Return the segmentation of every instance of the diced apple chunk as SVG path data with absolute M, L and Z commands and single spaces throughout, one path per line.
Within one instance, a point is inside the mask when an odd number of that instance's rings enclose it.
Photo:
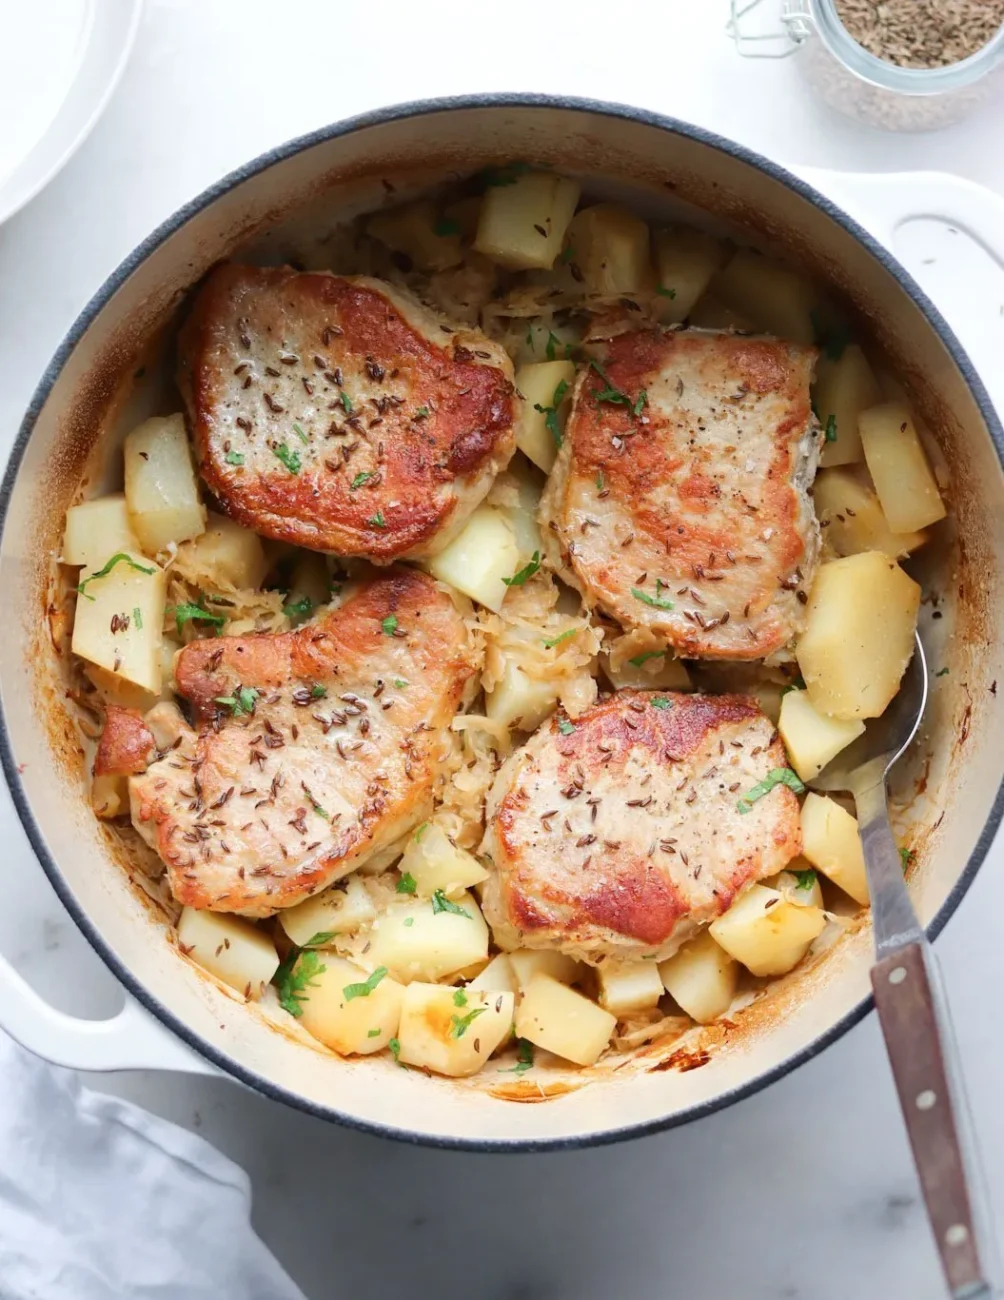
M 815 300 L 811 287 L 801 276 L 776 262 L 749 249 L 739 249 L 727 265 L 715 275 L 711 282 L 711 292 L 724 304 L 750 319 L 756 329 L 796 343 L 811 344 L 815 334 L 812 317 Z
M 496 955 L 480 973 L 473 978 L 467 986 L 470 989 L 492 992 L 507 992 L 515 994 L 518 990 L 518 983 L 508 954 L 501 953 Z
M 840 752 L 865 731 L 865 724 L 859 720 L 842 720 L 820 713 L 812 704 L 807 691 L 791 690 L 782 697 L 778 727 L 792 766 L 800 778 L 807 782 L 816 776 Z
M 780 892 L 755 884 L 742 894 L 723 915 L 710 924 L 710 935 L 728 953 L 758 977 L 784 975 L 798 964 L 826 925 L 826 919 L 822 909 L 798 906 L 788 901 Z
M 506 726 L 526 732 L 534 731 L 543 720 L 555 711 L 559 699 L 560 681 L 535 679 L 528 676 L 514 655 L 507 655 L 502 676 L 486 696 L 485 712 L 489 718 Z
M 879 552 L 866 552 L 825 563 L 818 569 L 807 606 L 805 628 L 796 645 L 796 656 L 812 703 L 818 711 L 842 720 L 879 717 L 897 692 L 912 654 L 921 593 L 920 588 L 895 562 Z
M 606 960 L 597 969 L 600 1005 L 613 1014 L 620 1017 L 656 1006 L 664 992 L 657 963 L 651 960 L 629 961 Z
M 612 657 L 604 660 L 604 671 L 615 689 L 653 689 L 687 691 L 693 688 L 689 674 L 683 662 L 675 657 L 670 650 L 662 651 L 644 652 L 623 661 L 614 669 Z
M 107 557 L 100 570 L 80 570 L 80 585 L 83 589 L 77 599 L 71 648 L 75 654 L 156 695 L 160 694 L 162 674 L 161 649 L 165 602 L 165 573 L 153 562 L 138 554 Z
M 201 502 L 183 415 L 151 418 L 128 434 L 124 442 L 125 493 L 131 526 L 145 552 L 155 555 L 173 543 L 177 544 L 202 534 L 206 524 L 206 511 Z
M 440 217 L 431 199 L 419 199 L 394 209 L 376 213 L 366 221 L 366 233 L 395 251 L 406 255 L 422 270 L 433 272 L 442 271 L 458 265 L 463 259 L 460 222 L 453 217 Z
M 849 343 L 836 360 L 824 355 L 819 361 L 814 389 L 815 408 L 826 435 L 820 462 L 823 466 L 835 466 L 860 461 L 863 455 L 858 425 L 859 414 L 881 400 L 881 392 L 877 379 L 860 346 Z
M 281 910 L 278 914 L 279 923 L 292 942 L 300 947 L 328 947 L 336 936 L 353 932 L 372 921 L 378 913 L 363 881 L 357 875 L 351 875 L 338 884 L 295 906 Z
M 515 269 L 550 269 L 559 253 L 578 201 L 580 190 L 579 182 L 548 172 L 527 171 L 511 175 L 511 183 L 494 185 L 487 189 L 482 202 L 474 245 L 476 250 L 502 265 Z
M 464 893 L 456 900 L 442 899 L 438 896 L 431 901 L 419 900 L 393 906 L 373 922 L 371 947 L 367 955 L 375 965 L 385 965 L 402 982 L 439 980 L 454 975 L 475 963 L 488 961 L 489 930 L 473 897 Z
M 683 946 L 674 956 L 659 964 L 658 969 L 664 987 L 686 1014 L 699 1023 L 709 1023 L 725 1013 L 735 997 L 739 968 L 737 963 L 713 938 L 707 931 L 703 932 Z
M 192 961 L 248 998 L 258 999 L 278 968 L 279 960 L 274 944 L 267 934 L 247 921 L 230 915 L 184 907 L 177 925 L 177 937 L 180 948 Z
M 538 517 L 542 485 L 537 468 L 519 453 L 508 466 L 508 474 L 515 483 L 518 500 L 515 505 L 504 507 L 513 528 L 521 563 L 527 563 L 535 553 L 541 553 L 543 549 Z
M 909 410 L 904 403 L 890 402 L 861 412 L 859 427 L 866 461 L 884 514 L 892 531 L 903 533 L 923 528 L 945 517 L 946 510 Z
M 91 788 L 91 806 L 96 816 L 102 819 L 111 819 L 129 813 L 130 807 L 128 776 L 106 773 L 93 776 Z
M 520 949 L 508 954 L 520 991 L 524 991 L 534 977 L 542 973 L 563 983 L 573 983 L 583 971 L 581 965 L 568 955 L 557 951 L 545 949 L 536 950 Z
M 824 471 L 817 476 L 813 490 L 815 511 L 823 532 L 824 539 L 839 557 L 870 551 L 878 551 L 895 560 L 902 559 L 927 541 L 927 534 L 922 531 L 893 534 L 884 515 L 876 494 L 851 471 L 838 468 Z
M 449 898 L 459 897 L 469 888 L 487 879 L 488 873 L 471 853 L 456 846 L 438 824 L 430 823 L 423 826 L 409 839 L 399 865 L 402 876 L 410 875 L 420 897 L 431 898 L 438 890 Z
M 802 807 L 801 818 L 804 857 L 841 889 L 861 905 L 869 904 L 869 893 L 862 844 L 856 819 L 831 798 L 810 791 Z
M 492 1053 L 510 1034 L 513 1020 L 514 998 L 511 992 L 459 989 L 423 983 L 412 983 L 405 990 L 398 1036 L 400 1061 L 451 1077 L 464 1077 L 476 1073 Z
M 197 537 L 183 543 L 178 549 L 178 562 L 185 574 L 199 581 L 206 587 L 256 588 L 261 586 L 269 566 L 260 537 L 251 530 L 222 515 L 210 512 L 207 518 L 206 530 Z
M 725 330 L 748 332 L 755 332 L 753 323 L 748 316 L 722 302 L 708 291 L 699 300 L 691 312 L 689 322 L 690 327 L 720 331 Z
M 659 316 L 664 323 L 679 323 L 688 317 L 714 274 L 724 264 L 727 254 L 722 242 L 703 231 L 687 227 L 659 231 L 655 237 L 655 261 L 660 299 Z
M 547 474 L 553 466 L 562 434 L 576 369 L 568 359 L 530 363 L 520 367 L 515 376 L 516 387 L 524 398 L 516 430 L 516 442 L 519 449 L 530 461 Z
M 607 1046 L 616 1024 L 616 1017 L 585 996 L 546 974 L 540 973 L 535 976 L 525 988 L 516 1013 L 516 1035 L 535 1045 L 582 1066 L 593 1065 Z
M 504 580 L 515 573 L 519 564 L 519 553 L 512 525 L 503 512 L 490 506 L 481 506 L 474 511 L 460 533 L 442 550 L 427 562 L 428 571 L 438 579 L 451 585 L 493 611 L 498 613 L 508 589 Z
M 63 563 L 84 566 L 93 570 L 101 567 L 109 557 L 121 551 L 137 552 L 141 549 L 130 524 L 124 494 L 118 493 L 75 505 L 67 511 L 62 556 Z
M 624 208 L 612 203 L 601 203 L 582 210 L 574 218 L 568 232 L 568 242 L 571 249 L 570 261 L 582 274 L 586 287 L 593 293 L 603 295 L 618 295 L 642 292 L 650 286 L 652 278 L 650 262 L 650 238 L 648 226 L 641 218 Z
M 404 987 L 379 968 L 369 974 L 354 963 L 329 953 L 302 955 L 294 967 L 294 974 L 305 960 L 309 960 L 314 968 L 297 994 L 296 1004 L 300 1012 L 298 1019 L 308 1033 L 341 1055 L 368 1055 L 382 1050 L 397 1035 L 400 1021 Z

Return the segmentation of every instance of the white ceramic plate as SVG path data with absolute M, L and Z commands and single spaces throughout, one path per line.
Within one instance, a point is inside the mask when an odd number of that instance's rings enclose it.
M 4 5 L 0 49 L 0 224 L 22 207 L 54 177 L 88 135 L 106 105 L 126 63 L 138 26 L 143 0 L 30 0 L 26 3 Z

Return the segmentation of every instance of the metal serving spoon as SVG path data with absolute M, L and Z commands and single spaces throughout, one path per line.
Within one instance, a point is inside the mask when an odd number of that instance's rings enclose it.
M 869 723 L 865 733 L 809 783 L 819 791 L 849 791 L 855 799 L 869 887 L 876 957 L 871 973 L 874 998 L 930 1222 L 953 1300 L 977 1300 L 994 1295 L 989 1277 L 990 1252 L 982 1230 L 989 1221 L 982 1179 L 972 1144 L 967 1141 L 968 1114 L 951 1026 L 933 953 L 911 903 L 889 819 L 886 792 L 886 775 L 916 735 L 928 697 L 928 670 L 919 636 L 899 692 L 883 716 Z

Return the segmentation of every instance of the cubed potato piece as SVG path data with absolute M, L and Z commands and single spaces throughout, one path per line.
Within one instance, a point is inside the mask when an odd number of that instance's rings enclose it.
M 489 718 L 508 727 L 527 732 L 535 730 L 545 718 L 551 715 L 557 707 L 561 682 L 556 680 L 540 680 L 529 677 L 520 665 L 517 655 L 507 655 L 502 676 L 491 691 L 486 693 L 485 711 Z
M 378 212 L 366 221 L 366 233 L 395 251 L 406 255 L 419 269 L 432 272 L 442 271 L 458 265 L 463 260 L 462 227 L 455 217 L 439 215 L 431 199 L 419 199 L 391 210 Z
M 785 340 L 803 344 L 813 344 L 815 333 L 812 318 L 815 296 L 809 283 L 798 274 L 773 260 L 749 249 L 739 249 L 727 265 L 712 278 L 710 290 L 721 302 L 748 317 L 757 329 Z
M 894 561 L 879 552 L 866 552 L 825 563 L 818 569 L 807 606 L 805 630 L 797 642 L 796 655 L 812 704 L 821 712 L 843 720 L 879 717 L 896 694 L 913 652 L 921 589 Z
M 527 563 L 535 553 L 539 554 L 544 550 L 537 516 L 543 487 L 543 482 L 537 468 L 521 455 L 517 455 L 508 467 L 508 472 L 515 484 L 518 500 L 517 505 L 506 507 L 506 512 L 512 524 L 521 563 Z
M 160 696 L 153 692 L 126 680 L 109 670 L 92 663 L 84 663 L 84 672 L 96 688 L 101 699 L 107 704 L 112 704 L 126 708 L 134 708 L 144 713 L 154 706 Z
M 778 724 L 781 737 L 787 750 L 792 767 L 803 781 L 807 782 L 817 775 L 840 752 L 865 731 L 865 724 L 859 720 L 841 720 L 819 712 L 812 704 L 807 691 L 791 690 L 782 697 Z
M 516 1014 L 516 1035 L 535 1045 L 582 1066 L 593 1065 L 607 1046 L 616 1024 L 616 1017 L 583 995 L 547 974 L 538 973 L 524 989 Z
M 201 577 L 205 585 L 214 587 L 253 588 L 260 587 L 269 567 L 260 537 L 251 530 L 222 515 L 210 511 L 207 516 L 206 530 L 197 537 L 183 543 L 178 550 L 178 557 L 186 573 Z
M 674 956 L 659 964 L 658 969 L 664 987 L 685 1013 L 700 1024 L 710 1023 L 728 1010 L 735 996 L 739 971 L 738 963 L 717 943 L 708 931 L 703 931 L 679 950 Z
M 518 991 L 518 983 L 508 954 L 500 953 L 495 956 L 482 971 L 473 978 L 467 986 L 470 989 L 492 992 L 506 992 L 514 994 Z
M 789 901 L 799 906 L 824 907 L 823 895 L 817 872 L 810 862 L 803 856 L 795 859 L 786 870 L 762 882 L 767 887 L 777 890 Z
M 462 894 L 457 900 L 449 900 L 438 894 L 432 901 L 420 900 L 394 906 L 373 922 L 371 947 L 367 955 L 375 965 L 386 965 L 402 982 L 439 980 L 453 975 L 476 962 L 485 962 L 488 957 L 489 930 L 475 901 L 469 894 Z
M 301 622 L 311 617 L 317 608 L 328 603 L 332 599 L 331 578 L 323 555 L 302 550 L 297 555 L 292 571 L 290 587 L 284 603 L 284 609 L 294 622 Z
M 183 414 L 149 419 L 128 434 L 124 443 L 125 494 L 131 526 L 145 552 L 154 556 L 173 542 L 177 544 L 200 535 L 205 530 L 207 513 L 201 501 Z
M 474 245 L 475 249 L 497 263 L 513 269 L 549 269 L 560 252 L 581 191 L 578 182 L 547 172 L 526 171 L 511 175 L 511 183 L 492 185 L 486 191 L 482 202 Z
M 488 873 L 472 854 L 454 844 L 440 825 L 429 823 L 420 828 L 409 840 L 399 864 L 400 874 L 412 876 L 419 897 L 430 898 L 439 890 L 450 899 L 461 896 L 469 888 L 487 879 Z
M 338 884 L 295 906 L 281 910 L 278 914 L 279 923 L 292 942 L 301 948 L 329 946 L 336 936 L 353 932 L 370 923 L 377 916 L 377 910 L 363 881 L 357 875 L 350 875 Z
M 689 325 L 695 328 L 715 330 L 731 330 L 751 333 L 755 332 L 754 325 L 749 317 L 722 302 L 711 293 L 705 293 L 691 311 Z
M 299 1021 L 308 1033 L 341 1055 L 368 1055 L 383 1049 L 398 1032 L 405 988 L 378 967 L 370 974 L 352 962 L 325 952 L 319 958 L 312 958 L 317 967 L 298 995 Z
M 258 1000 L 279 967 L 279 957 L 269 935 L 246 920 L 225 914 L 184 907 L 177 925 L 177 938 L 180 949 L 195 963 L 248 998 Z
M 141 548 L 130 524 L 124 494 L 118 493 L 75 505 L 67 511 L 61 560 L 68 565 L 81 565 L 96 571 L 113 555 L 119 552 L 138 552 Z
M 724 914 L 709 926 L 711 937 L 732 956 L 756 976 L 765 977 L 785 974 L 798 964 L 826 925 L 826 917 L 821 909 L 794 905 L 779 892 L 756 884 L 742 894 Z
M 833 799 L 810 791 L 803 804 L 801 818 L 803 842 L 803 857 L 861 905 L 868 905 L 870 899 L 862 845 L 857 820 Z
M 514 998 L 511 992 L 459 989 L 424 983 L 412 983 L 405 989 L 399 1031 L 399 1060 L 409 1065 L 427 1068 L 437 1073 L 451 1077 L 463 1077 L 475 1074 L 493 1052 L 510 1034 L 513 1020 Z
M 128 784 L 128 777 L 124 775 L 103 774 L 92 777 L 91 794 L 91 805 L 94 812 L 100 819 L 112 819 L 130 812 L 130 802 Z
M 80 584 L 84 591 L 78 593 L 71 646 L 75 654 L 156 695 L 160 695 L 162 676 L 161 646 L 166 594 L 165 574 L 154 562 L 140 555 L 122 552 L 96 571 L 80 569 Z
M 626 961 L 606 960 L 597 969 L 600 1005 L 616 1016 L 620 1017 L 656 1006 L 664 993 L 657 963 L 653 960 Z
M 614 295 L 640 293 L 652 287 L 649 228 L 643 220 L 628 210 L 613 203 L 601 203 L 582 210 L 576 215 L 569 228 L 568 242 L 572 250 L 570 260 L 582 273 L 584 284 L 590 292 L 603 295 Z
M 556 360 L 528 364 L 518 368 L 515 377 L 516 386 L 524 398 L 516 429 L 516 442 L 519 449 L 534 464 L 548 475 L 553 465 L 561 440 L 575 376 L 575 366 L 569 360 Z
M 427 568 L 434 577 L 451 585 L 494 612 L 498 612 L 508 589 L 505 581 L 519 569 L 519 553 L 512 524 L 502 511 L 484 504 L 473 512 L 461 532 L 442 550 L 427 562 Z
M 537 950 L 519 949 L 508 954 L 519 989 L 523 992 L 537 974 L 545 974 L 559 982 L 571 984 L 583 973 L 582 965 L 566 954 L 557 951 L 545 949 Z
M 656 272 L 660 296 L 659 317 L 665 323 L 679 323 L 689 316 L 713 276 L 725 262 L 728 253 L 721 241 L 703 231 L 687 227 L 679 227 L 660 231 L 654 237 Z
M 689 674 L 682 661 L 674 657 L 670 650 L 643 652 L 624 661 L 615 669 L 609 657 L 603 657 L 604 672 L 615 689 L 654 689 L 688 691 L 692 686 Z
M 876 494 L 851 471 L 842 469 L 823 470 L 816 478 L 813 491 L 815 511 L 823 532 L 823 538 L 839 557 L 867 551 L 879 551 L 893 559 L 902 559 L 927 541 L 927 534 L 922 531 L 892 533 Z
M 863 411 L 858 421 L 865 457 L 882 509 L 890 528 L 898 534 L 925 528 L 945 517 L 946 510 L 908 407 L 902 403 L 890 402 Z
M 820 461 L 822 466 L 837 466 L 861 461 L 863 455 L 858 425 L 860 413 L 880 401 L 881 395 L 877 379 L 862 349 L 857 344 L 848 344 L 836 360 L 823 354 L 818 363 L 813 393 L 815 409 L 826 434 Z

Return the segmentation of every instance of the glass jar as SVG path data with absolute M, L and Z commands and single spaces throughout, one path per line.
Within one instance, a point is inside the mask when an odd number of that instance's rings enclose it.
M 791 53 L 814 90 L 831 106 L 857 120 L 894 131 L 931 130 L 958 121 L 985 99 L 1001 81 L 1004 70 L 1004 26 L 988 44 L 964 60 L 945 66 L 923 69 L 902 67 L 874 56 L 852 37 L 838 16 L 834 0 L 783 0 L 781 33 L 751 35 L 744 28 L 744 20 L 761 2 L 756 0 L 741 7 L 733 0 L 731 30 L 740 52 L 748 57 L 783 57 Z

